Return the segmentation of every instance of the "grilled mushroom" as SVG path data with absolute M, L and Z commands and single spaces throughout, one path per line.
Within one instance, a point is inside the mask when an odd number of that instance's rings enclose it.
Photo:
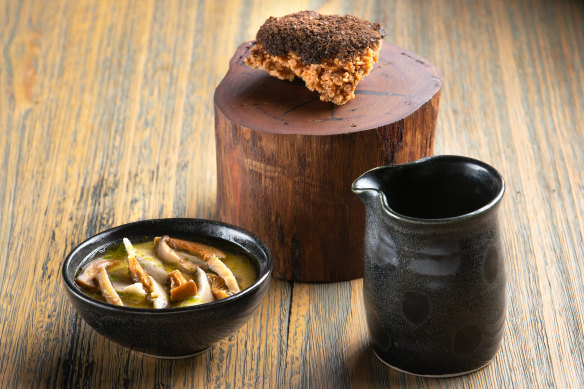
M 125 247 L 128 254 L 127 258 L 128 262 L 128 267 L 130 274 L 130 278 L 135 282 L 140 282 L 143 286 L 145 290 L 149 293 L 153 291 L 153 287 L 148 274 L 144 270 L 136 259 L 136 252 L 130 241 L 126 238 L 123 238 L 123 242 Z
M 93 291 L 99 291 L 99 285 L 97 281 L 97 273 L 100 267 L 108 268 L 118 263 L 118 261 L 114 260 L 98 260 L 90 263 L 85 267 L 80 275 L 76 279 L 77 283 Z
M 198 243 L 163 236 L 159 239 L 159 243 L 164 242 L 172 251 L 172 248 L 178 248 L 199 256 L 205 261 L 209 268 L 222 277 L 229 290 L 232 294 L 240 291 L 239 287 L 236 280 L 231 271 L 219 258 L 223 258 L 226 256 L 222 251 L 212 247 Z
M 229 291 L 225 283 L 224 279 L 216 275 L 212 274 L 206 274 L 209 280 L 211 291 L 214 297 L 218 300 L 226 298 L 232 295 Z
M 104 266 L 100 266 L 97 270 L 97 279 L 99 286 L 100 291 L 104 298 L 107 302 L 115 305 L 124 306 L 119 296 L 113 287 L 110 280 L 106 270 Z
M 168 244 L 169 236 L 164 236 L 162 237 L 157 237 L 154 239 L 155 245 L 155 252 L 157 256 L 166 261 L 176 264 L 183 270 L 189 273 L 195 273 L 197 270 L 197 265 L 190 262 L 179 256 Z

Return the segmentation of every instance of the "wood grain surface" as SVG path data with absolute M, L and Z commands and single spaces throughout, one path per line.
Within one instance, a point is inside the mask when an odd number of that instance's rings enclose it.
M 467 387 L 584 387 L 584 380 L 584 79 L 584 4 L 578 0 L 503 0 L 287 1 L 170 1 L 5 0 L 0 3 L 0 385 L 4 387 Z M 82 240 L 105 228 L 144 218 L 175 216 L 217 218 L 212 92 L 227 70 L 229 60 L 239 43 L 253 38 L 258 27 L 270 15 L 278 16 L 303 9 L 354 15 L 381 22 L 390 35 L 384 39 L 416 53 L 434 63 L 445 79 L 436 134 L 435 154 L 460 154 L 484 160 L 499 169 L 508 183 L 500 217 L 508 276 L 508 318 L 501 351 L 488 367 L 471 375 L 450 379 L 426 379 L 402 374 L 379 363 L 370 349 L 363 313 L 361 280 L 323 285 L 274 281 L 261 308 L 241 330 L 202 356 L 178 361 L 157 360 L 123 349 L 92 331 L 72 309 L 63 292 L 59 271 L 64 256 Z

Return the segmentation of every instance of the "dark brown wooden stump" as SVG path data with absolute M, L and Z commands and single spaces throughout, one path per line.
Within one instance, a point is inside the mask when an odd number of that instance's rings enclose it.
M 317 94 L 306 89 L 302 83 L 282 81 L 269 76 L 266 72 L 249 68 L 243 63 L 252 44 L 246 43 L 238 48 L 230 63 L 229 71 L 217 88 L 214 95 L 217 166 L 217 203 L 220 220 L 246 228 L 264 239 L 273 251 L 275 262 L 273 276 L 280 279 L 325 282 L 347 280 L 362 277 L 363 259 L 364 207 L 350 189 L 352 182 L 362 173 L 376 166 L 407 162 L 431 155 L 442 80 L 435 67 L 422 58 L 399 47 L 384 43 L 379 60 L 370 74 L 357 87 L 355 99 L 342 106 L 321 102 Z

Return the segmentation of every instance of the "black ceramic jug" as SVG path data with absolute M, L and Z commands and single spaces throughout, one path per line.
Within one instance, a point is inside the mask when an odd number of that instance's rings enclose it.
M 381 167 L 366 172 L 353 183 L 352 190 L 365 203 L 366 213 L 363 290 L 367 324 L 374 351 L 383 362 L 405 372 L 427 376 L 452 376 L 472 372 L 486 365 L 495 356 L 501 341 L 506 315 L 506 293 L 505 274 L 497 216 L 497 210 L 505 188 L 503 178 L 494 168 L 480 161 L 460 156 L 434 156 L 406 164 Z

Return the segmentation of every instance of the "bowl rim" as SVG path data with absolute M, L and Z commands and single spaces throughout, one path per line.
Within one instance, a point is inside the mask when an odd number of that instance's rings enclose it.
M 254 234 L 240 227 L 223 222 L 208 219 L 192 218 L 159 218 L 155 219 L 144 219 L 119 225 L 99 232 L 88 238 L 73 248 L 65 258 L 61 266 L 61 274 L 63 282 L 66 288 L 72 295 L 86 303 L 102 310 L 139 314 L 155 315 L 164 314 L 176 314 L 193 311 L 202 311 L 223 305 L 231 303 L 251 293 L 257 289 L 265 282 L 270 279 L 274 264 L 272 252 L 264 241 Z M 164 308 L 159 309 L 151 308 L 141 308 L 115 305 L 100 301 L 92 298 L 83 293 L 69 276 L 67 272 L 67 266 L 77 254 L 81 250 L 95 241 L 99 236 L 104 235 L 145 223 L 150 223 L 167 222 L 172 220 L 177 221 L 190 222 L 196 224 L 203 223 L 233 230 L 248 236 L 265 253 L 267 264 L 264 274 L 259 274 L 258 279 L 250 286 L 236 294 L 223 299 L 203 304 L 184 307 Z M 226 241 L 242 248 L 240 244 L 228 240 L 217 236 L 209 235 L 207 236 Z M 247 254 L 253 257 L 259 262 L 259 259 L 252 255 L 248 252 Z M 87 256 L 80 261 L 83 262 L 89 256 Z

